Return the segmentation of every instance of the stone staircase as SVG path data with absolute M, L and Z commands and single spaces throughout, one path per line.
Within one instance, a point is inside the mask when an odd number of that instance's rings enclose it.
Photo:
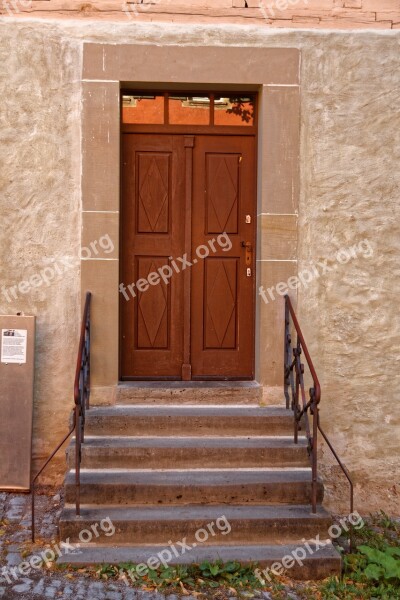
M 259 407 L 259 386 L 250 384 L 209 384 L 201 387 L 195 386 L 145 384 L 119 386 L 116 406 L 92 408 L 87 412 L 86 441 L 83 447 L 81 479 L 81 517 L 75 517 L 74 440 L 67 451 L 69 469 L 65 482 L 65 506 L 60 523 L 60 538 L 78 544 L 80 532 L 108 517 L 117 530 L 111 538 L 101 534 L 94 543 L 84 544 L 62 561 L 75 565 L 99 563 L 141 563 L 184 538 L 192 549 L 172 559 L 171 564 L 233 559 L 270 566 L 317 536 L 326 541 L 332 520 L 322 507 L 323 487 L 319 482 L 317 515 L 312 514 L 310 506 L 311 475 L 305 439 L 301 437 L 298 446 L 293 443 L 293 419 L 291 411 L 279 406 Z M 311 554 L 308 550 L 301 566 L 297 561 L 290 569 L 290 575 L 304 579 L 324 577 L 340 571 L 341 557 L 329 543 Z

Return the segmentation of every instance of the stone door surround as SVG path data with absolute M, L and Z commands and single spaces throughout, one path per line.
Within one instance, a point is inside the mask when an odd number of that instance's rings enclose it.
M 83 96 L 82 125 L 82 248 L 106 235 L 112 239 L 113 247 L 81 260 L 81 297 L 89 289 L 93 294 L 92 318 L 93 324 L 92 369 L 93 404 L 112 403 L 115 397 L 115 388 L 119 381 L 119 237 L 120 191 L 120 88 L 145 89 L 221 89 L 225 90 L 253 89 L 259 93 L 258 137 L 257 250 L 257 287 L 269 288 L 297 273 L 297 230 L 299 187 L 300 97 L 300 51 L 295 48 L 269 48 L 202 46 L 168 46 L 84 43 L 83 54 L 82 92 Z M 281 385 L 282 367 L 283 306 L 280 298 L 266 304 L 257 294 L 256 305 L 256 379 L 266 386 Z

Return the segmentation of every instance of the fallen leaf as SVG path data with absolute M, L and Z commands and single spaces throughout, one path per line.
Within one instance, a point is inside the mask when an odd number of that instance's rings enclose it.
M 237 592 L 235 588 L 230 587 L 228 588 L 229 590 L 232 594 L 232 595 L 237 596 Z
M 182 582 L 180 580 L 179 584 L 181 588 L 183 595 L 187 596 L 191 595 L 189 591 L 185 588 Z

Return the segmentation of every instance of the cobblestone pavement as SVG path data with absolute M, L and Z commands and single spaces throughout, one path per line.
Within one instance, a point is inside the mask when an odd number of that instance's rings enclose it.
M 57 525 L 62 509 L 62 499 L 60 495 L 36 495 L 36 533 L 37 543 L 33 547 L 31 543 L 31 499 L 29 495 L 21 495 L 0 493 L 0 600 L 29 600 L 62 598 L 77 600 L 178 600 L 179 595 L 167 595 L 130 588 L 122 581 L 111 582 L 107 581 L 97 581 L 86 573 L 63 571 L 50 571 L 46 569 L 34 569 L 26 576 L 19 574 L 13 576 L 12 568 L 20 565 L 45 549 L 46 545 L 57 543 L 58 537 L 58 529 Z M 265 600 L 272 600 L 272 596 L 267 592 L 255 591 L 251 596 Z M 298 600 L 298 596 L 288 591 L 287 599 Z M 233 597 L 221 596 L 221 600 L 238 600 Z M 186 596 L 184 600 L 199 600 L 194 596 Z M 9 581 L 3 576 L 5 567 Z
M 160 594 L 133 590 L 121 585 L 103 582 L 95 582 L 89 579 L 81 578 L 76 581 L 69 581 L 58 575 L 56 576 L 51 576 L 32 578 L 21 578 L 17 584 L 6 587 L 0 587 L 0 598 L 6 600 L 23 599 L 30 600 L 43 599 L 47 598 L 52 599 L 62 598 L 78 600 L 164 600 L 164 596 Z M 176 596 L 166 596 L 172 600 L 178 600 Z

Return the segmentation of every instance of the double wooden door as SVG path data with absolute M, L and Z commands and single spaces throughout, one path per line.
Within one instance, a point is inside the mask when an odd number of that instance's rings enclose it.
M 252 379 L 254 375 L 254 303 L 255 281 L 255 137 L 243 135 L 202 135 L 138 134 L 124 133 L 122 147 L 121 280 L 120 287 L 121 341 L 121 379 L 168 379 L 175 380 L 206 379 Z

